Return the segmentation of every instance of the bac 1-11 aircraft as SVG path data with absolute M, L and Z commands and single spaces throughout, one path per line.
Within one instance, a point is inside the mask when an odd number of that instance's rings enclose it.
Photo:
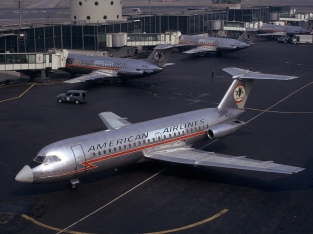
M 309 34 L 312 32 L 313 22 L 313 18 L 309 18 L 304 24 L 302 27 L 298 26 L 284 25 L 277 25 L 270 23 L 263 24 L 261 28 L 260 28 L 258 32 L 258 36 L 273 36 L 271 37 L 278 36 L 286 35 L 303 34 Z
M 90 175 L 95 173 L 133 163 L 143 158 L 199 166 L 233 168 L 239 169 L 290 174 L 296 173 L 305 169 L 297 167 L 273 163 L 272 161 L 262 161 L 249 159 L 244 156 L 232 156 L 191 148 L 195 144 L 204 140 L 224 137 L 237 131 L 245 126 L 245 122 L 238 119 L 245 112 L 244 107 L 254 80 L 272 79 L 279 80 L 289 80 L 297 77 L 265 74 L 243 70 L 238 68 L 225 68 L 224 71 L 232 75 L 234 80 L 217 108 L 210 108 L 193 111 L 139 123 L 133 124 L 111 112 L 105 112 L 98 114 L 108 130 L 75 137 L 53 143 L 41 149 L 32 162 L 22 168 L 15 178 L 17 181 L 29 183 L 48 183 L 70 181 L 73 188 L 79 181 L 79 177 Z
M 145 61 L 141 60 L 108 57 L 92 56 L 83 55 L 75 54 L 69 54 L 66 63 L 66 67 L 64 70 L 73 74 L 77 73 L 80 74 L 86 74 L 75 78 L 71 79 L 64 82 L 65 83 L 75 83 L 84 82 L 88 80 L 109 79 L 119 79 L 126 83 L 128 78 L 134 78 L 141 77 L 158 73 L 163 71 L 167 65 L 174 65 L 171 63 L 166 63 L 170 55 L 173 48 L 177 46 L 173 45 L 157 45 L 154 49 L 150 55 Z
M 185 45 L 184 48 L 188 46 L 195 48 L 184 51 L 183 53 L 190 54 L 195 54 L 202 53 L 207 54 L 211 52 L 216 52 L 218 56 L 225 52 L 232 52 L 245 49 L 251 47 L 253 39 L 254 39 L 258 31 L 254 29 L 247 29 L 238 39 L 211 37 L 191 35 L 181 35 L 179 41 L 179 45 Z

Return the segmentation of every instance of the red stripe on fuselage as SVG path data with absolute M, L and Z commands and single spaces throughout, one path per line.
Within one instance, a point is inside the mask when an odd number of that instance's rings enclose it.
M 53 177 L 57 177 L 74 174 L 90 170 L 99 167 L 93 164 L 94 163 L 95 163 L 107 160 L 113 158 L 136 152 L 155 147 L 155 146 L 168 144 L 176 141 L 183 140 L 194 137 L 199 136 L 206 133 L 208 131 L 200 131 L 202 132 L 198 132 L 191 134 L 170 139 L 157 142 L 147 145 L 127 150 L 103 156 L 93 159 L 82 162 L 80 164 L 85 166 L 85 168 L 81 168 L 81 169 L 60 174 L 50 176 Z

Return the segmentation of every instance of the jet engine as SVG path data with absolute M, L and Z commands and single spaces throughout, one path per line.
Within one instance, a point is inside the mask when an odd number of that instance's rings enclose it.
M 236 120 L 234 121 L 233 121 L 216 125 L 212 126 L 207 132 L 208 137 L 211 139 L 219 138 L 224 137 L 233 133 L 245 126 L 245 122 L 243 121 Z

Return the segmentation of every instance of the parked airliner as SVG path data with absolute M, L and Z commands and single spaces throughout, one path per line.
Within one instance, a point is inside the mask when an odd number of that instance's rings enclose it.
M 184 113 L 139 123 L 133 124 L 111 112 L 104 112 L 99 114 L 100 118 L 108 129 L 107 130 L 62 140 L 48 145 L 39 151 L 32 162 L 22 168 L 15 178 L 17 181 L 29 183 L 48 183 L 69 181 L 74 188 L 81 177 L 132 163 L 144 158 L 198 166 L 233 168 L 239 169 L 290 174 L 301 172 L 303 168 L 273 163 L 272 161 L 261 161 L 249 159 L 244 156 L 232 156 L 191 148 L 195 144 L 203 140 L 225 137 L 239 130 L 245 126 L 245 122 L 238 119 L 245 112 L 244 107 L 254 80 L 274 79 L 279 80 L 289 80 L 297 77 L 266 74 L 236 68 L 224 68 L 223 70 L 233 76 L 234 80 L 217 108 L 208 108 Z
M 305 34 L 309 34 L 312 32 L 313 24 L 313 18 L 311 18 L 307 20 L 302 27 L 298 26 L 284 25 L 277 25 L 273 23 L 271 23 L 263 24 L 261 28 L 259 29 L 258 34 L 260 36 L 279 36 L 284 35 Z
M 167 65 L 174 65 L 171 63 L 166 63 L 170 55 L 173 48 L 177 46 L 174 45 L 157 45 L 154 49 L 150 55 L 145 61 L 141 60 L 108 57 L 92 56 L 83 55 L 77 54 L 69 54 L 66 63 L 66 68 L 65 70 L 73 74 L 87 74 L 66 81 L 63 83 L 75 83 L 84 82 L 88 80 L 109 79 L 119 79 L 125 82 L 130 78 L 141 77 L 158 73 L 163 71 Z
M 215 52 L 220 55 L 224 52 L 232 52 L 245 49 L 251 47 L 253 39 L 257 33 L 257 31 L 253 29 L 248 29 L 240 36 L 238 40 L 236 39 L 227 38 L 211 37 L 191 35 L 181 35 L 179 40 L 179 44 L 188 46 L 196 48 L 185 51 L 182 53 L 191 54 L 204 53 L 206 54 L 211 52 Z

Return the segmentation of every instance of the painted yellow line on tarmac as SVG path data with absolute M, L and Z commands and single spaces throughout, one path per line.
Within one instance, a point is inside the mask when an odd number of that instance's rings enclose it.
M 198 226 L 211 221 L 219 217 L 229 211 L 227 210 L 229 209 L 223 209 L 223 210 L 216 214 L 206 219 L 196 223 L 192 224 L 179 228 L 162 231 L 149 233 L 146 234 L 163 234 L 175 232 L 179 231 L 184 230 Z
M 20 216 L 34 223 L 35 224 L 44 228 L 56 231 L 61 231 L 62 229 L 57 228 L 49 226 L 37 221 L 34 219 L 24 214 L 23 214 Z M 89 233 L 81 232 L 66 230 L 62 232 L 68 233 L 75 234 L 91 234 Z
M 32 88 L 35 84 L 36 83 L 33 84 L 26 90 L 20 95 L 16 97 L 11 98 L 3 100 L 0 100 L 0 104 L 2 102 L 4 102 L 12 100 L 17 99 L 21 97 Z

